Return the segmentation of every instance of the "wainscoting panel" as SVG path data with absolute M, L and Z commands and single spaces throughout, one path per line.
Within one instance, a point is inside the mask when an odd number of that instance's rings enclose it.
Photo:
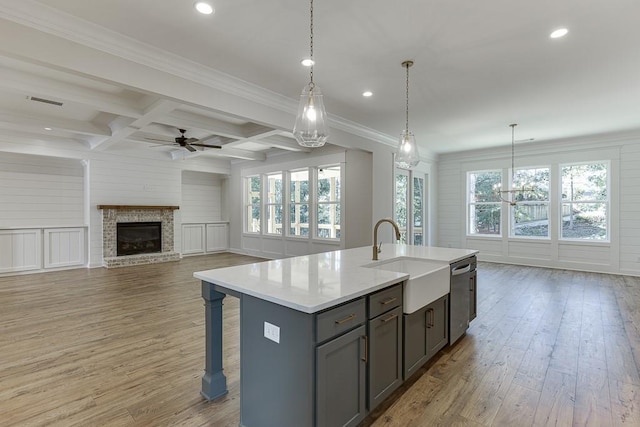
M 45 229 L 43 238 L 44 248 L 44 268 L 52 268 L 82 265 L 85 263 L 85 230 L 82 228 L 59 228 L 55 229 Z
M 17 272 L 21 271 L 36 270 L 41 268 L 41 229 L 19 229 L 17 230 L 0 230 L 0 273 Z
M 229 246 L 228 229 L 228 224 L 206 224 L 206 251 L 211 252 L 227 250 Z
M 182 229 L 182 254 L 186 255 L 191 254 L 205 253 L 205 224 L 183 224 Z

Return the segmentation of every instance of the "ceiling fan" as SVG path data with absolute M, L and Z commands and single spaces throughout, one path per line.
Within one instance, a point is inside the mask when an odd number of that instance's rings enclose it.
M 210 145 L 196 142 L 201 141 L 197 138 L 188 138 L 185 136 L 186 130 L 184 129 L 178 129 L 181 135 L 175 138 L 175 142 L 172 144 L 176 144 L 187 149 L 188 151 L 193 152 L 197 151 L 196 147 L 213 148 L 217 149 L 221 149 L 222 147 L 218 145 Z M 171 142 L 163 139 L 150 138 L 146 137 L 145 139 L 149 140 L 160 141 L 167 143 Z

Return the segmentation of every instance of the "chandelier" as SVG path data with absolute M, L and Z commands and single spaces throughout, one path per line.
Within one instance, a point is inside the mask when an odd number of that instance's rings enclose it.
M 515 127 L 518 125 L 514 123 L 509 125 L 511 128 L 511 189 L 503 190 L 500 183 L 495 185 L 494 190 L 501 201 L 507 203 L 511 206 L 516 206 L 518 202 L 520 202 L 536 198 L 536 192 L 533 188 L 529 187 L 524 184 L 519 188 L 515 188 L 516 180 L 514 163 L 515 153 Z

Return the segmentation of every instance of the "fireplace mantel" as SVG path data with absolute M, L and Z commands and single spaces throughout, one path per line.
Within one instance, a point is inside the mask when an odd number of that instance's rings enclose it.
M 134 209 L 137 210 L 178 210 L 180 206 L 158 206 L 136 205 L 97 205 L 97 208 L 101 210 L 111 209 L 114 210 L 130 210 Z

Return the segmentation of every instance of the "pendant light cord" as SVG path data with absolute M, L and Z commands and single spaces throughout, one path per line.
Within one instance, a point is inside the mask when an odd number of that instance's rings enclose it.
M 407 134 L 409 131 L 409 71 L 410 63 L 406 61 L 405 65 L 406 69 L 406 125 L 405 130 Z
M 512 134 L 511 155 L 511 161 L 512 181 L 511 186 L 513 187 L 515 183 L 515 178 L 514 157 L 515 153 L 514 146 L 515 142 L 514 135 L 515 126 L 517 126 L 517 124 L 511 124 L 510 126 L 512 129 Z
M 313 6 L 313 0 L 310 0 L 310 58 L 312 63 L 310 69 L 310 83 L 309 85 L 312 90 L 314 86 L 313 79 L 313 68 L 314 64 L 313 55 Z

